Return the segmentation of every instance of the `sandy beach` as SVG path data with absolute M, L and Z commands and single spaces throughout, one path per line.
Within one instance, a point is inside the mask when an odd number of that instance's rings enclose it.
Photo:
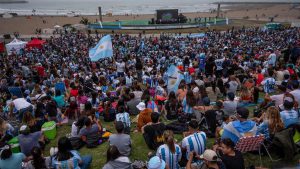
M 269 21 L 270 17 L 274 17 L 274 22 L 300 22 L 300 6 L 284 5 L 233 5 L 231 6 L 227 6 L 221 7 L 222 12 L 220 14 L 221 17 L 227 17 L 230 19 L 242 19 L 260 21 Z M 81 16 L 77 17 L 55 16 L 16 16 L 18 17 L 8 18 L 10 19 L 0 18 L 0 34 L 11 34 L 15 32 L 19 32 L 21 34 L 34 34 L 37 28 L 43 29 L 48 28 L 52 28 L 56 25 L 74 24 L 78 24 L 82 17 L 87 17 L 91 23 L 99 20 L 99 16 Z M 132 15 L 126 16 L 122 15 L 107 16 L 103 16 L 103 21 L 130 20 L 136 19 L 137 20 L 143 20 L 148 19 L 155 18 L 155 14 L 150 15 L 148 14 L 146 15 Z M 196 13 L 185 13 L 183 14 L 189 18 L 204 17 L 215 17 L 217 12 L 207 12 L 203 13 L 198 12 Z

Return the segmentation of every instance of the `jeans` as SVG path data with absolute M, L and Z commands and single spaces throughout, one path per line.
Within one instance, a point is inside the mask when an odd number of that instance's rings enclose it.
M 30 105 L 29 107 L 21 109 L 19 111 L 18 117 L 19 121 L 22 121 L 23 119 L 24 112 L 25 113 L 28 111 L 32 113 L 34 116 L 33 111 L 33 106 Z
M 81 169 L 88 169 L 89 168 L 92 161 L 92 156 L 90 155 L 85 155 L 81 157 L 82 161 L 83 162 L 80 166 Z

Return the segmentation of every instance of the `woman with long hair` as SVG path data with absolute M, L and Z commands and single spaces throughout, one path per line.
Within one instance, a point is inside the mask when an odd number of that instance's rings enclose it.
M 175 141 L 173 131 L 169 130 L 166 130 L 163 135 L 165 144 L 162 145 L 157 149 L 156 156 L 161 157 L 159 158 L 163 160 L 166 162 L 170 169 L 179 169 L 179 161 L 181 160 L 182 154 L 180 147 L 180 146 L 175 143 Z
M 183 101 L 183 100 L 185 97 L 187 93 L 187 90 L 185 80 L 181 80 L 180 85 L 179 83 L 178 89 L 176 95 L 179 102 Z
M 32 159 L 32 160 L 27 163 L 26 169 L 49 169 L 50 167 L 50 158 L 48 157 L 49 158 L 44 158 L 41 150 L 39 147 L 33 147 L 31 151 Z
M 263 121 L 258 127 L 258 133 L 263 134 L 264 134 L 266 138 L 271 139 L 274 135 L 275 133 L 281 131 L 283 128 L 284 130 L 284 125 L 280 117 L 279 109 L 274 106 L 270 106 L 272 107 L 269 107 L 263 116 Z
M 179 103 L 177 99 L 174 91 L 171 91 L 168 97 L 168 99 L 165 104 L 166 116 L 168 120 L 177 119 L 178 117 L 178 113 L 180 113 L 181 109 L 181 105 Z
M 103 168 L 104 169 L 116 169 L 114 168 L 130 169 L 132 168 L 131 165 L 130 159 L 128 157 L 122 156 L 117 147 L 113 145 L 110 145 L 107 151 L 107 159 L 106 163 Z
M 38 124 L 35 118 L 32 114 L 31 112 L 25 112 L 23 116 L 23 124 L 27 125 L 30 129 L 30 132 L 33 133 L 41 130 L 41 124 Z
M 186 114 L 193 114 L 194 112 L 194 108 L 192 107 L 196 106 L 196 99 L 192 91 L 193 90 L 188 90 L 186 95 L 182 102 L 183 112 Z
M 58 141 L 58 152 L 54 156 L 52 160 L 52 167 L 55 168 L 65 168 L 82 169 L 86 169 L 90 166 L 92 159 L 91 155 L 81 156 L 80 155 L 77 151 L 73 150 L 70 140 L 66 137 L 61 137 Z

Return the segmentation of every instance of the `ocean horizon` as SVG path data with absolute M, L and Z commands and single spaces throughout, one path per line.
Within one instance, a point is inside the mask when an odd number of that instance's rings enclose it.
M 72 13 L 76 15 L 98 15 L 98 7 L 101 6 L 102 8 L 102 14 L 112 13 L 113 15 L 150 14 L 154 14 L 156 9 L 179 9 L 179 13 L 196 12 L 208 12 L 217 8 L 217 5 L 213 4 L 215 2 L 229 1 L 232 2 L 260 2 L 257 0 L 212 0 L 164 0 L 166 1 L 158 0 L 94 0 L 27 0 L 29 3 L 21 3 L 1 4 L 0 9 L 0 13 L 4 13 L 8 12 L 12 13 L 16 13 L 19 15 L 32 15 L 34 10 L 36 15 L 66 15 Z M 263 0 L 266 2 L 282 2 L 285 0 Z M 299 2 L 299 0 L 287 0 L 293 2 Z M 225 5 L 221 6 L 224 7 Z

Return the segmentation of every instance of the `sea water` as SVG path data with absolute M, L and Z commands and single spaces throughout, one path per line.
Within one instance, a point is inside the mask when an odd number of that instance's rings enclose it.
M 98 7 L 101 6 L 102 8 L 102 14 L 111 13 L 114 15 L 149 14 L 154 14 L 156 9 L 179 9 L 179 13 L 194 12 L 208 12 L 213 10 L 217 8 L 217 5 L 213 4 L 213 2 L 232 1 L 237 2 L 248 1 L 260 1 L 258 0 L 27 0 L 29 3 L 22 3 L 0 4 L 0 13 L 11 12 L 16 13 L 20 15 L 30 15 L 34 14 L 39 15 L 66 15 L 71 12 L 80 15 L 98 15 Z M 281 2 L 285 0 L 263 0 L 265 1 L 276 2 Z M 297 0 L 288 0 L 291 1 L 299 1 Z

